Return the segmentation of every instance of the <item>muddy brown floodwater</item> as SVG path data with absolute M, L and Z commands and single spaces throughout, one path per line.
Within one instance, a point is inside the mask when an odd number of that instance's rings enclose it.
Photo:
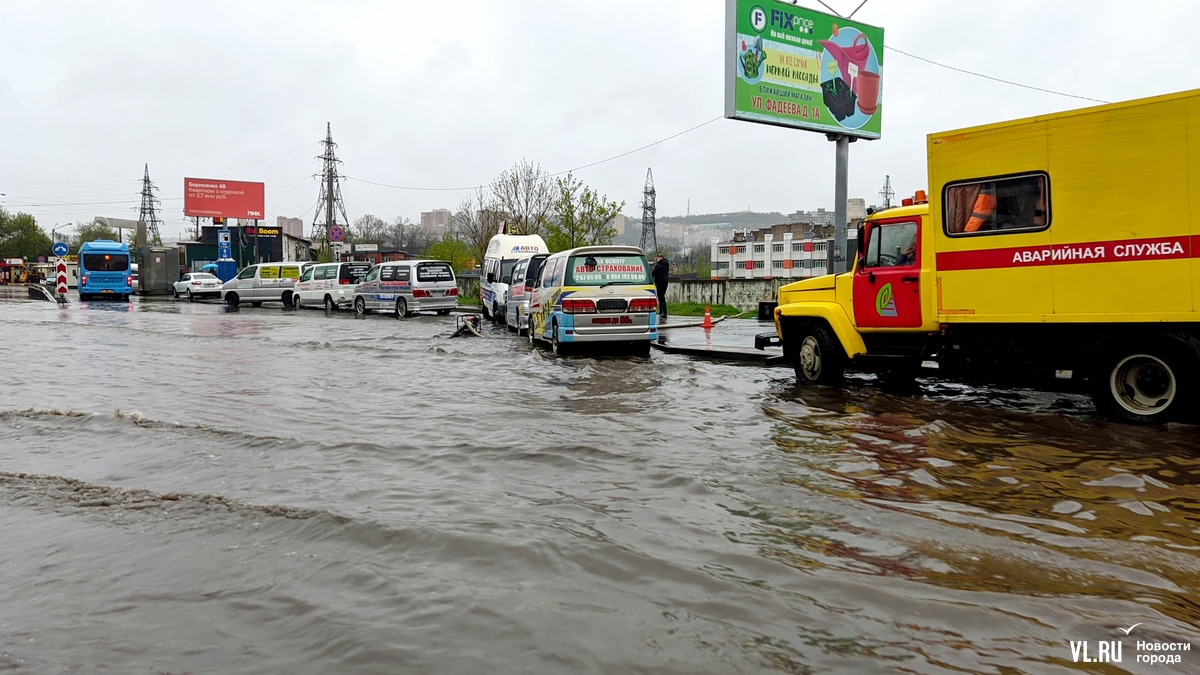
M 1200 446 L 1196 427 L 1135 428 L 1095 419 L 1085 399 L 924 381 L 917 394 L 890 394 L 863 377 L 843 390 L 797 390 L 790 369 L 718 363 L 656 353 L 650 358 L 556 358 L 488 326 L 484 338 L 449 339 L 454 319 L 426 316 L 411 319 L 165 302 L 122 304 L 0 303 L 0 671 L 22 673 L 1049 673 L 1074 671 L 1071 643 L 1123 640 L 1123 661 L 1094 672 L 1200 672 Z M 1137 641 L 1192 644 L 1175 666 L 1139 663 Z

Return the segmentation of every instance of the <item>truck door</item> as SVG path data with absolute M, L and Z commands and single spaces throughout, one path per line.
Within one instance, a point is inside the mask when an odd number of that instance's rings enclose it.
M 922 308 L 920 294 L 920 254 L 921 248 L 919 218 L 908 217 L 867 223 L 863 234 L 866 242 L 864 256 L 857 267 L 853 281 L 853 302 L 856 325 L 860 328 L 914 328 L 922 326 Z

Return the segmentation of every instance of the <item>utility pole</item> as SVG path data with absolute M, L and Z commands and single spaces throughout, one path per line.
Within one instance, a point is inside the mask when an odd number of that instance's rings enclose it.
M 835 246 L 829 257 L 832 264 L 828 269 L 833 273 L 840 273 L 846 271 L 847 253 L 847 212 L 849 144 L 856 139 L 845 134 L 827 134 L 827 138 L 836 143 L 835 160 L 835 183 L 834 236 Z
M 656 229 L 656 207 L 655 202 L 656 196 L 651 169 L 648 167 L 643 196 L 643 206 L 642 229 L 640 247 L 648 257 L 653 258 L 657 252 Z
M 145 169 L 141 198 L 140 214 L 138 219 L 146 224 L 146 230 L 150 244 L 156 246 L 162 246 L 159 226 L 161 222 L 157 213 L 160 202 L 153 192 L 159 190 L 150 180 L 147 162 Z
M 310 237 L 314 242 L 323 241 L 326 254 L 332 256 L 331 230 L 339 225 L 344 237 L 349 231 L 349 221 L 344 207 L 339 180 L 344 177 L 339 173 L 338 166 L 342 163 L 337 158 L 335 152 L 337 144 L 332 141 L 331 125 L 327 122 L 327 138 L 323 141 L 324 153 L 317 158 L 323 161 L 321 188 L 318 205 L 314 217 L 314 222 Z M 341 219 L 340 224 L 337 217 L 340 213 Z

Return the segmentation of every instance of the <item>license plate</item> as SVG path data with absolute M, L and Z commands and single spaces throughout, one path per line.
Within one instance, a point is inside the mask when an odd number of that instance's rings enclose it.
M 111 289 L 102 289 L 101 293 L 112 293 L 115 292 Z
M 443 296 L 445 295 L 445 291 L 441 290 L 436 290 L 431 292 L 431 296 Z

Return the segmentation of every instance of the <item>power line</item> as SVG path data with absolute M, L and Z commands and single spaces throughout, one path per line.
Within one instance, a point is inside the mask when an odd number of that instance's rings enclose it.
M 718 116 L 709 120 L 664 138 L 628 151 L 613 156 L 587 164 L 550 174 L 551 177 L 564 175 L 568 173 L 585 169 L 618 159 L 665 142 L 689 133 L 723 118 L 723 116 Z M 485 187 L 485 185 L 478 185 L 459 187 L 423 187 L 388 184 L 347 176 L 348 180 L 389 188 L 419 191 L 462 191 L 473 190 Z
M 1067 97 L 1099 103 L 1111 103 L 1109 101 L 1071 94 L 1024 84 L 987 75 L 980 73 L 959 68 L 941 63 L 885 45 L 885 49 L 937 66 L 958 72 L 1014 86 Z

